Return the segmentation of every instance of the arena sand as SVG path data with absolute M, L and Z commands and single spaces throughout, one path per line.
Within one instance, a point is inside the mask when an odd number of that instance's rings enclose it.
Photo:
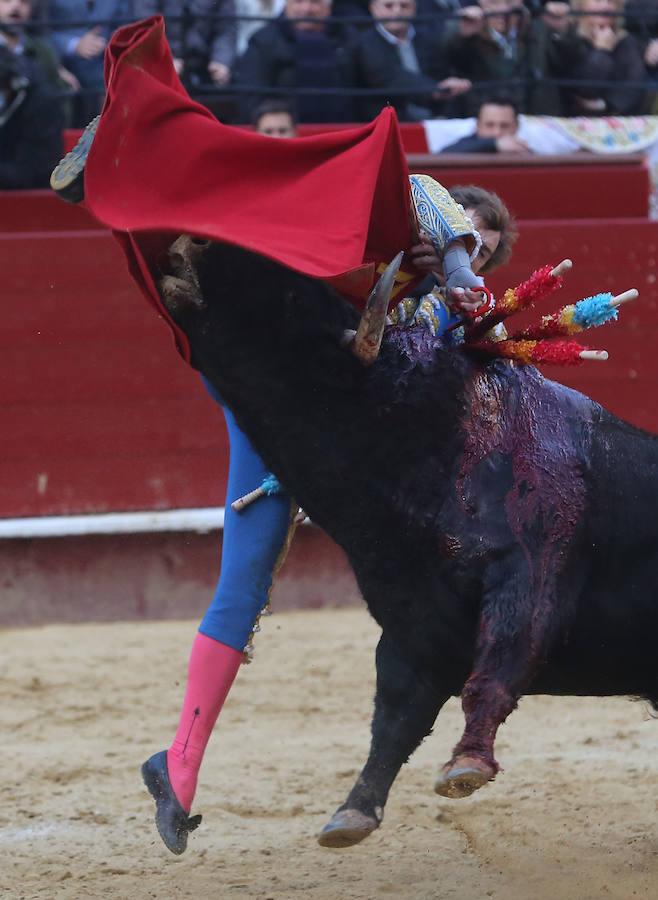
M 393 898 L 473 900 L 600 900 L 658 897 L 658 818 L 656 814 L 658 723 L 649 718 L 645 705 L 622 700 L 526 699 L 501 732 L 497 751 L 506 771 L 471 800 L 445 801 L 432 794 L 433 777 L 461 732 L 462 716 L 456 700 L 441 713 L 437 727 L 399 776 L 381 829 L 361 846 L 341 851 L 320 849 L 314 837 L 349 789 L 367 751 L 377 630 L 363 609 L 276 614 L 263 622 L 253 665 L 244 668 L 209 748 L 196 800 L 205 820 L 182 858 L 172 857 L 160 842 L 152 823 L 153 805 L 140 781 L 139 766 L 150 753 L 165 746 L 174 729 L 194 622 L 180 622 L 54 627 L 0 633 L 2 751 L 0 773 L 0 892 L 1 898 L 202 898 L 302 900 Z

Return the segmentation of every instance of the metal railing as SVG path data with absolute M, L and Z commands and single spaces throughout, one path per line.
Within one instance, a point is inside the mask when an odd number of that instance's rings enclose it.
M 184 81 L 193 98 L 208 101 L 220 100 L 229 105 L 233 104 L 238 122 L 241 103 L 247 95 L 254 100 L 267 98 L 340 97 L 348 102 L 380 99 L 383 103 L 407 100 L 428 105 L 436 98 L 436 88 L 426 91 L 393 87 L 376 88 L 352 86 L 330 87 L 301 86 L 284 88 L 276 85 L 234 83 L 218 86 L 209 81 L 200 84 L 185 76 Z M 527 59 L 522 58 L 518 64 L 519 77 L 475 82 L 471 86 L 471 98 L 480 99 L 492 93 L 507 92 L 516 96 L 522 111 L 527 108 L 533 92 L 539 88 L 578 89 L 589 93 L 614 89 L 653 95 L 658 88 L 658 84 L 651 81 L 629 81 L 551 77 L 534 70 Z M 239 22 L 273 22 L 272 17 L 213 14 L 199 17 L 192 14 L 187 4 L 183 2 L 180 14 L 166 17 L 166 23 L 181 25 L 181 57 L 186 58 L 186 37 L 189 30 L 201 21 L 216 26 L 233 25 Z M 90 28 L 89 20 L 57 21 L 43 17 L 33 23 L 34 30 L 44 37 L 58 29 Z M 439 26 L 462 18 L 461 12 L 453 10 L 437 11 L 430 15 L 418 15 L 413 20 L 416 27 Z M 526 26 L 527 45 L 533 39 L 527 30 L 532 18 L 542 16 L 541 7 L 511 5 L 503 14 L 508 18 L 521 16 Z M 658 12 L 648 5 L 644 16 L 644 9 L 632 17 L 632 24 L 639 31 L 658 27 Z M 369 27 L 373 25 L 372 16 L 355 16 L 331 17 L 325 20 L 329 26 Z M 69 99 L 98 93 L 83 88 L 81 92 L 60 91 L 58 96 Z M 93 24 L 114 28 L 127 23 L 112 19 L 98 19 Z M 571 11 L 569 18 L 574 20 L 591 14 Z M 500 18 L 501 12 L 483 14 L 483 18 Z M 304 19 L 287 19 L 289 24 L 318 20 Z M 388 21 L 409 21 L 401 17 L 390 17 Z M 521 31 L 519 40 L 523 43 L 526 39 Z M 608 18 L 619 18 L 614 13 L 608 13 Z

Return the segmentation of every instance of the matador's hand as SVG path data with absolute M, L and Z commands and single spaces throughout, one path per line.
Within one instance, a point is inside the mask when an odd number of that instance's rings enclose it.
M 481 307 L 486 300 L 485 295 L 480 291 L 461 288 L 449 288 L 446 292 L 446 301 L 451 308 L 468 314 L 472 314 Z
M 428 236 L 422 232 L 419 235 L 419 243 L 412 246 L 409 251 L 414 267 L 424 273 L 439 273 L 442 269 L 442 262 Z

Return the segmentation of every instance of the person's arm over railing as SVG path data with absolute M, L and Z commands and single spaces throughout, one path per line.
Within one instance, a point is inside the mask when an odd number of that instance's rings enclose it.
M 228 71 L 227 81 L 236 59 L 237 20 L 227 21 L 215 22 L 210 48 L 210 64 L 225 66 Z M 235 0 L 219 0 L 217 12 L 220 15 L 230 16 L 236 14 Z

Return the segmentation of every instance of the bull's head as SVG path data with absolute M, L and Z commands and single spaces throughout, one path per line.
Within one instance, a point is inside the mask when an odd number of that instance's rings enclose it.
M 198 267 L 204 255 L 212 245 L 211 241 L 188 235 L 180 235 L 168 250 L 169 264 L 173 274 L 164 275 L 160 280 L 159 287 L 163 302 L 173 316 L 190 308 L 202 309 L 205 304 L 200 286 Z M 342 343 L 364 366 L 369 366 L 377 359 L 386 323 L 387 312 L 398 271 L 404 255 L 401 251 L 387 267 L 372 290 L 357 329 L 345 331 Z
M 160 280 L 159 288 L 162 299 L 166 307 L 172 315 L 188 307 L 203 308 L 205 304 L 201 292 L 197 268 L 204 251 L 212 244 L 208 240 L 188 235 L 181 235 L 170 247 L 168 253 L 169 263 L 173 274 L 167 274 Z

